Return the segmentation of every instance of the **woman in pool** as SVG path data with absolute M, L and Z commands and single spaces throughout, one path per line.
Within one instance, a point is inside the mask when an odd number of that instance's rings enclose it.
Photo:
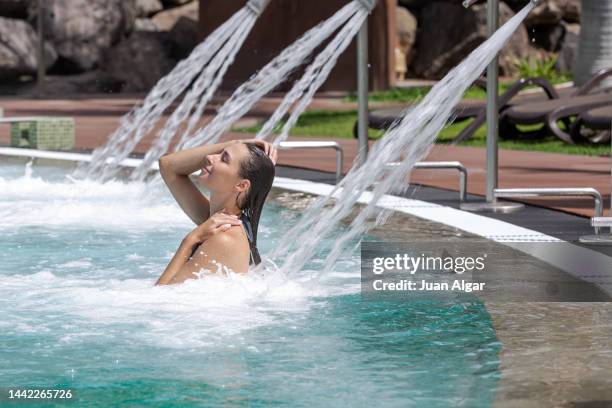
M 239 140 L 193 148 L 165 155 L 159 160 L 160 172 L 166 184 L 179 205 L 197 226 L 182 241 L 176 253 L 155 285 L 179 283 L 197 277 L 196 273 L 203 268 L 215 272 L 224 266 L 238 273 L 247 272 L 250 264 L 259 264 L 261 260 L 257 247 L 257 229 L 263 206 L 274 179 L 277 151 L 270 143 L 257 139 Z M 188 175 L 200 169 L 199 181 L 211 194 L 209 201 L 190 180 Z

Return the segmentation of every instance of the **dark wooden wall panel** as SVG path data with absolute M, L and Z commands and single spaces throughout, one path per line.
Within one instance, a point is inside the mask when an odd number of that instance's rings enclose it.
M 222 88 L 231 89 L 242 83 L 310 28 L 332 15 L 346 4 L 348 0 L 273 0 L 258 20 L 226 76 Z M 385 89 L 393 85 L 393 79 L 395 35 L 395 7 L 398 0 L 380 0 L 369 18 L 369 40 L 370 88 L 374 90 Z M 245 4 L 245 0 L 200 0 L 200 38 L 204 38 L 225 21 Z M 354 40 L 338 61 L 325 84 L 321 87 L 321 91 L 352 91 L 356 89 L 356 42 Z M 286 90 L 289 85 L 283 84 L 278 90 Z

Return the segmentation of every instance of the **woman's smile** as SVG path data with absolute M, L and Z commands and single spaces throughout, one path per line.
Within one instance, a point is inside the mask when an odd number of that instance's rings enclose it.
M 201 175 L 210 175 L 212 172 L 212 163 L 208 160 L 206 165 L 201 168 Z

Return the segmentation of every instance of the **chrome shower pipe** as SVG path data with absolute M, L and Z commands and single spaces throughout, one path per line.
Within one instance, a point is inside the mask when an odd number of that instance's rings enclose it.
M 358 0 L 359 3 L 365 8 L 370 11 L 376 6 L 376 0 Z
M 478 1 L 479 0 L 464 0 L 463 2 L 463 6 L 466 8 L 468 8 Z M 540 1 L 538 0 L 531 0 L 532 3 L 536 4 Z
M 259 16 L 265 9 L 271 0 L 249 0 L 247 4 L 247 8 L 248 6 L 255 14 Z

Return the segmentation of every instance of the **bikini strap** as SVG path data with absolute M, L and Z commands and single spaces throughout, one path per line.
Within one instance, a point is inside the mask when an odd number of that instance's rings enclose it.
M 249 219 L 248 216 L 244 210 L 241 214 L 241 219 L 247 235 L 247 237 L 249 241 L 250 263 L 251 264 L 255 263 L 255 262 L 251 248 L 251 246 L 253 242 L 253 238 L 252 227 Z
M 241 214 L 241 219 L 247 233 L 247 236 L 250 243 L 254 242 L 253 241 L 253 234 L 251 224 L 246 212 L 243 211 Z

